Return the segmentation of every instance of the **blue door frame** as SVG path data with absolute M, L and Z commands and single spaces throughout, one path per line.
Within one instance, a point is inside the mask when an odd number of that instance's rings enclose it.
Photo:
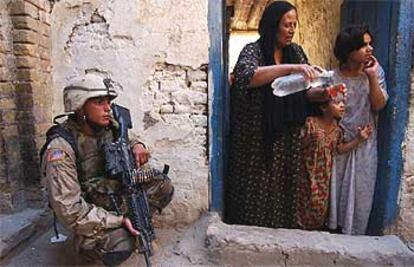
M 227 135 L 229 125 L 228 121 L 229 111 L 228 113 L 229 103 L 227 77 L 226 44 L 226 32 L 224 14 L 225 16 L 225 1 L 208 0 L 208 25 L 210 38 L 209 59 L 208 75 L 209 93 L 209 187 L 209 209 L 221 213 L 224 205 L 223 200 L 223 179 L 225 175 L 225 170 L 227 147 Z
M 371 234 L 381 234 L 384 227 L 391 224 L 398 213 L 398 200 L 403 162 L 401 147 L 404 140 L 408 117 L 408 104 L 410 84 L 410 76 L 414 25 L 412 13 L 414 9 L 414 1 L 369 1 L 345 0 L 342 9 L 342 24 L 364 22 L 369 24 L 375 39 L 376 54 L 382 64 L 387 75 L 387 82 L 390 98 L 386 107 L 380 114 L 379 141 L 379 162 L 377 183 L 369 229 Z M 225 1 L 209 0 L 208 5 L 208 19 L 210 39 L 209 60 L 209 167 L 210 210 L 221 212 L 224 208 L 223 195 L 223 182 L 226 172 L 227 146 L 229 119 L 228 109 L 229 105 L 229 90 L 227 82 L 226 40 Z
M 393 1 L 390 43 L 388 73 L 388 80 L 389 102 L 380 119 L 379 138 L 380 142 L 379 151 L 380 152 L 377 182 L 373 209 L 369 227 L 371 234 L 378 234 L 382 233 L 383 228 L 391 224 L 395 219 L 398 214 L 398 201 L 400 189 L 400 184 L 403 172 L 403 162 L 402 147 L 408 122 L 409 94 L 411 83 L 410 75 L 411 71 L 413 40 L 414 36 L 413 31 L 414 22 L 412 14 L 414 10 L 414 1 Z

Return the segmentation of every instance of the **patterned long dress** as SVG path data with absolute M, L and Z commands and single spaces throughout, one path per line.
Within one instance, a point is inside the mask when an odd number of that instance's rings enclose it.
M 329 227 L 333 229 L 337 228 L 338 226 L 342 228 L 343 233 L 357 235 L 365 234 L 372 206 L 377 172 L 377 114 L 372 111 L 369 96 L 370 87 L 368 79 L 365 73 L 355 77 L 346 77 L 342 75 L 339 70 L 335 70 L 334 83 L 345 83 L 347 87 L 347 97 L 346 110 L 344 116 L 339 123 L 344 130 L 344 141 L 347 142 L 356 137 L 358 127 L 370 124 L 374 125 L 374 129 L 367 141 L 359 145 L 356 149 L 344 154 L 335 156 L 334 170 L 335 174 L 332 179 L 332 193 L 330 219 Z M 384 70 L 380 67 L 378 73 L 378 80 L 384 96 L 387 100 L 388 96 L 386 89 Z
M 264 88 L 246 88 L 258 67 L 263 65 L 262 53 L 257 42 L 246 45 L 240 54 L 239 58 L 234 70 L 235 83 L 231 90 L 231 132 L 230 167 L 229 174 L 225 182 L 225 221 L 231 223 L 279 228 L 296 228 L 296 215 L 297 181 L 304 173 L 301 148 L 300 127 L 294 127 L 286 131 L 273 145 L 273 152 L 272 159 L 266 161 L 263 126 L 264 100 Z
M 308 117 L 305 126 L 303 130 L 304 140 L 309 140 L 307 145 L 305 145 L 303 151 L 307 175 L 300 178 L 299 183 L 298 206 L 298 225 L 304 229 L 320 229 L 324 227 L 328 217 L 330 193 L 330 186 L 333 157 L 339 143 L 342 142 L 342 131 L 336 121 L 330 130 L 326 131 L 320 127 L 315 117 Z M 318 131 L 322 133 L 315 141 L 311 139 L 312 134 Z

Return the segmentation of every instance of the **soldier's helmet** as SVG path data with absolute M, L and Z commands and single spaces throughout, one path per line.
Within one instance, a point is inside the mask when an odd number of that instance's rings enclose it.
M 111 79 L 105 79 L 99 76 L 94 74 L 89 73 L 79 77 L 70 80 L 68 85 L 64 88 L 63 92 L 64 108 L 65 112 L 73 112 L 81 108 L 85 103 L 88 99 L 96 97 L 105 96 L 109 96 L 111 100 L 115 99 L 118 95 Z

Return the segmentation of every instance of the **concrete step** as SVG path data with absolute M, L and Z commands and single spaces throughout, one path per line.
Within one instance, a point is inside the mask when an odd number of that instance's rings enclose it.
M 0 215 L 0 259 L 4 257 L 16 247 L 21 243 L 33 235 L 38 230 L 43 226 L 48 225 L 51 219 L 50 212 L 46 209 L 32 209 L 28 208 L 20 212 L 8 215 Z
M 206 242 L 212 257 L 218 265 L 227 266 L 319 266 L 414 266 L 414 253 L 398 237 L 390 235 L 384 236 L 355 236 L 332 234 L 326 232 L 278 229 L 236 225 L 229 225 L 222 222 L 217 214 L 213 214 L 207 227 Z

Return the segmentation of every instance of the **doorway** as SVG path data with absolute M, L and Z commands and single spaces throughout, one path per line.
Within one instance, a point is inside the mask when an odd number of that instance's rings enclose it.
M 378 175 L 373 210 L 371 216 L 369 230 L 369 234 L 381 234 L 384 228 L 392 223 L 398 214 L 398 199 L 403 161 L 401 150 L 401 145 L 404 139 L 408 116 L 408 97 L 410 86 L 410 78 L 411 50 L 413 46 L 412 19 L 408 11 L 413 10 L 413 3 L 409 1 L 364 1 L 344 0 L 341 11 L 342 15 L 342 24 L 367 22 L 375 35 L 380 34 L 375 38 L 381 41 L 375 46 L 379 54 L 379 58 L 387 72 L 388 90 L 390 97 L 387 106 L 380 116 L 379 139 L 379 154 Z M 210 125 L 209 130 L 210 152 L 209 156 L 210 168 L 210 209 L 221 213 L 224 207 L 223 196 L 223 182 L 226 176 L 229 130 L 229 88 L 228 84 L 229 60 L 232 56 L 228 54 L 227 46 L 232 43 L 229 37 L 229 16 L 234 15 L 238 12 L 231 3 L 236 1 L 221 1 L 221 5 L 217 5 L 217 1 L 209 0 L 209 26 L 210 34 L 209 73 Z M 266 1 L 244 1 L 251 3 L 248 14 L 254 11 L 254 2 L 266 2 Z M 245 16 L 244 27 L 249 27 L 249 16 Z M 377 16 L 371 16 L 372 12 L 376 12 Z M 389 24 L 389 29 L 383 26 Z M 371 10 L 366 13 L 362 10 Z

